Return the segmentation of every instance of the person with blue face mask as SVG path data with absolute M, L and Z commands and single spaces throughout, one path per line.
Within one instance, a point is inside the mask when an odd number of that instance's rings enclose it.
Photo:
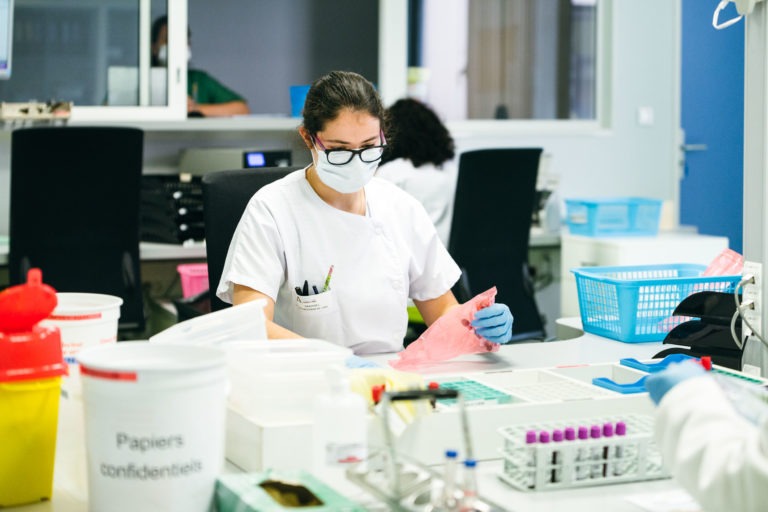
M 410 297 L 428 325 L 459 304 L 450 289 L 460 277 L 460 269 L 449 255 L 422 204 L 395 185 L 374 176 L 387 141 L 386 111 L 373 85 L 357 73 L 333 71 L 314 82 L 307 95 L 299 134 L 312 155 L 312 164 L 260 189 L 251 199 L 233 237 L 217 293 L 222 300 L 237 304 L 261 298 L 265 300 L 268 338 L 310 337 L 324 339 L 352 349 L 356 355 L 401 351 L 407 324 L 407 305 Z M 495 304 L 477 313 L 474 323 L 475 332 L 491 341 L 503 344 L 511 339 L 512 316 L 507 305 Z M 352 359 L 349 366 L 360 366 L 360 359 Z

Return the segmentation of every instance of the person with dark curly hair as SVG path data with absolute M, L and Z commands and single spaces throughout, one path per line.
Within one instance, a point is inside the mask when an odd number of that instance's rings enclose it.
M 456 167 L 454 142 L 448 130 L 443 124 L 435 112 L 418 100 L 408 98 L 399 100 L 388 109 L 391 126 L 392 137 L 382 159 L 377 175 L 394 183 L 420 201 L 424 206 L 437 230 L 441 241 L 447 246 L 450 229 L 452 200 L 455 186 Z

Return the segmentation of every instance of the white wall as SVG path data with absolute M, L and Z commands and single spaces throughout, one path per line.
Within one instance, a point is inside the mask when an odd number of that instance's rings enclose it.
M 485 147 L 540 146 L 551 155 L 551 171 L 560 176 L 561 196 L 590 196 L 637 195 L 677 201 L 679 173 L 679 94 L 680 0 L 615 0 L 610 2 L 611 22 L 610 60 L 611 90 L 607 99 L 611 109 L 605 128 L 573 129 L 571 124 L 558 124 L 555 129 L 550 122 L 523 123 L 517 122 L 474 122 L 448 123 L 460 150 Z M 281 144 L 300 150 L 295 131 L 270 132 L 229 130 L 221 134 L 168 129 L 152 133 L 147 137 L 145 162 L 148 171 L 172 171 L 173 160 L 179 149 L 193 145 L 257 147 L 262 140 L 271 147 Z M 0 235 L 7 235 L 10 179 L 9 170 L 10 132 L 0 132 Z M 651 107 L 654 113 L 654 123 L 650 126 L 638 125 L 637 112 L 638 107 Z M 405 25 L 400 25 L 404 37 Z

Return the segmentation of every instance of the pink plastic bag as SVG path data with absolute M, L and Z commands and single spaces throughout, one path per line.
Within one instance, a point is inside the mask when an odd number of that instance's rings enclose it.
M 742 273 L 744 258 L 741 254 L 730 249 L 726 248 L 715 258 L 705 270 L 702 275 L 707 276 L 738 275 Z
M 398 359 L 389 360 L 389 364 L 394 368 L 400 370 L 412 370 L 420 366 L 451 359 L 461 355 L 488 352 L 497 352 L 500 346 L 485 339 L 475 333 L 474 328 L 470 325 L 476 311 L 492 305 L 495 301 L 497 290 L 493 287 L 459 306 L 452 309 L 441 317 L 424 332 L 421 336 L 404 350 L 398 353 Z

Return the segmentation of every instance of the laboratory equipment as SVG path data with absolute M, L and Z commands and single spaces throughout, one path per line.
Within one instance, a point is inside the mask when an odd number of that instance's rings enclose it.
M 410 457 L 399 452 L 389 425 L 389 416 L 392 403 L 400 401 L 454 399 L 459 403 L 460 427 L 460 434 L 463 439 L 466 471 L 466 461 L 470 461 L 470 472 L 474 469 L 473 449 L 466 412 L 461 395 L 455 390 L 436 388 L 383 393 L 379 411 L 383 445 L 373 448 L 368 459 L 347 470 L 347 478 L 387 504 L 390 510 L 409 512 L 438 510 L 441 503 L 432 503 L 440 493 L 433 492 L 435 487 L 446 489 L 446 484 L 437 470 Z M 464 501 L 465 493 L 468 484 L 466 478 L 462 482 L 462 493 L 457 492 L 453 495 L 464 511 L 502 511 L 506 509 L 483 498 L 477 491 L 476 481 L 470 476 L 468 493 L 474 497 L 471 504 Z M 440 502 L 445 503 L 445 499 L 437 498 Z
M 508 484 L 520 490 L 537 491 L 601 485 L 619 482 L 639 481 L 666 478 L 670 476 L 669 472 L 663 467 L 660 454 L 653 438 L 653 415 L 628 414 L 574 419 L 517 424 L 503 427 L 498 430 L 503 439 L 502 454 L 505 461 L 499 477 Z M 554 448 L 552 443 L 539 443 L 536 447 L 536 463 L 534 485 L 530 487 L 529 466 L 531 446 L 525 442 L 527 431 L 534 430 L 543 432 L 578 427 L 578 438 L 560 443 L 556 446 L 561 463 L 553 463 L 552 453 Z M 560 479 L 551 478 L 554 471 L 559 471 Z M 624 433 L 615 435 L 620 430 Z

